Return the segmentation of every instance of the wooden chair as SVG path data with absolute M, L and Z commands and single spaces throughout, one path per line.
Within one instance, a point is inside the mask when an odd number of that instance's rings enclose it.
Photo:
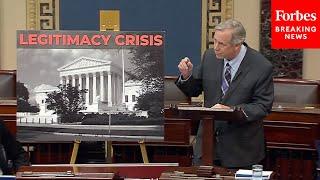
M 0 70 L 0 99 L 16 99 L 16 71 L 14 70 Z

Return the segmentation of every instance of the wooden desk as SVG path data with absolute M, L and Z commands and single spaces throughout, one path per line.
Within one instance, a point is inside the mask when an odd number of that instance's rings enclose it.
M 74 165 L 66 164 L 44 165 L 39 165 L 27 166 L 21 167 L 17 173 L 17 179 L 31 179 L 27 177 L 22 177 L 23 173 L 29 172 L 36 173 L 47 173 L 49 174 L 53 172 L 56 173 L 65 173 L 69 172 L 76 175 L 73 177 L 62 177 L 65 179 L 82 179 L 85 174 L 87 179 L 90 178 L 94 179 L 101 178 L 94 175 L 104 176 L 105 179 L 111 177 L 111 174 L 113 174 L 115 179 L 120 179 L 124 177 L 129 178 L 156 178 L 160 177 L 161 173 L 165 171 L 177 168 L 178 164 L 174 163 L 166 163 L 162 164 L 158 163 L 152 163 L 148 164 L 78 164 Z M 33 179 L 38 179 L 38 177 L 33 177 Z
M 302 106 L 290 104 L 275 104 L 271 114 L 265 118 L 264 123 L 265 135 L 267 147 L 267 154 L 265 160 L 265 167 L 274 171 L 278 179 L 314 179 L 316 174 L 316 168 L 317 154 L 315 146 L 315 140 L 320 139 L 320 110 L 318 106 Z
M 276 105 L 272 110 L 271 114 L 265 118 L 264 123 L 265 132 L 267 143 L 268 148 L 281 148 L 299 150 L 315 151 L 315 140 L 320 139 L 320 109 L 317 107 L 312 108 L 308 107 L 288 105 Z
M 60 179 L 69 180 L 78 180 L 82 179 L 89 180 L 103 180 L 101 179 L 108 180 L 117 179 L 114 173 L 104 173 L 106 172 L 100 173 L 85 173 L 81 172 L 77 173 L 63 172 L 57 171 L 59 172 L 26 172 L 18 173 L 16 179 L 41 180 L 53 179 L 57 179 L 62 180 Z
M 223 168 L 215 166 L 204 166 L 196 167 L 198 166 L 188 167 L 177 167 L 177 164 L 79 164 L 75 165 L 63 164 L 58 164 L 54 165 L 42 165 L 26 166 L 21 168 L 17 173 L 17 179 L 114 179 L 135 178 L 139 178 L 158 179 L 160 176 L 160 179 L 172 179 L 170 174 L 173 173 L 193 174 L 193 180 L 196 176 L 200 178 L 209 177 L 213 177 L 214 174 L 220 174 L 221 176 L 228 177 L 228 179 L 234 179 L 235 170 L 230 170 Z M 72 175 L 69 177 L 57 177 L 57 175 Z M 37 175 L 41 175 L 44 177 L 34 177 Z
M 191 166 L 193 167 L 178 167 L 173 170 L 169 170 L 162 173 L 159 179 L 160 180 L 175 180 L 196 179 L 219 179 L 221 178 L 227 180 L 236 179 L 234 178 L 236 170 L 228 170 L 228 169 L 216 166 L 199 166 L 201 167 L 195 166 Z

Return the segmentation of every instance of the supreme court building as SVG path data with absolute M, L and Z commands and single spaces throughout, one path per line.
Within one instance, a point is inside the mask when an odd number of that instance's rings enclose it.
M 72 84 L 72 86 L 77 86 L 81 89 L 87 89 L 88 91 L 85 95 L 85 104 L 87 108 L 86 111 L 89 112 L 100 112 L 113 110 L 118 110 L 123 109 L 124 102 L 123 93 L 123 72 L 122 68 L 115 64 L 110 61 L 86 57 L 80 57 L 69 63 L 57 69 L 59 73 L 60 79 L 60 84 L 66 85 L 67 84 Z

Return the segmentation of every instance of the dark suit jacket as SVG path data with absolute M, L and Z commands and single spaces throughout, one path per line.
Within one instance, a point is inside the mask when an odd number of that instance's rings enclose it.
M 4 174 L 9 174 L 14 173 L 11 171 L 16 171 L 19 167 L 25 165 L 29 165 L 29 162 L 27 154 L 24 150 L 19 142 L 17 142 L 15 136 L 12 135 L 6 127 L 3 121 L 1 119 L 0 121 L 0 143 L 3 148 L 4 152 L 0 152 L 0 166 Z M 10 160 L 12 164 L 8 164 L 8 160 Z
M 273 68 L 271 63 L 259 53 L 251 48 L 247 47 L 247 51 L 243 60 L 231 83 L 226 95 L 222 98 L 221 84 L 224 64 L 222 59 L 217 59 L 213 49 L 208 49 L 204 55 L 201 63 L 198 67 L 194 68 L 193 74 L 186 82 L 182 83 L 179 81 L 176 82 L 179 88 L 188 96 L 197 96 L 204 92 L 204 103 L 205 107 L 211 107 L 218 103 L 230 106 L 237 106 L 242 108 L 248 116 L 245 122 L 231 122 L 215 121 L 215 127 L 217 134 L 217 138 L 215 146 L 216 150 L 216 158 L 219 159 L 224 167 L 245 167 L 259 162 L 265 157 L 265 144 L 264 139 L 263 118 L 271 111 L 274 95 L 274 91 L 272 74 Z M 194 158 L 201 158 L 201 139 L 202 129 L 200 124 L 194 156 Z

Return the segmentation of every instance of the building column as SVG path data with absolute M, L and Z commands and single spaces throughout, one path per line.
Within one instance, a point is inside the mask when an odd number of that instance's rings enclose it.
M 122 104 L 125 104 L 125 83 L 123 78 L 125 77 L 121 77 L 121 81 L 120 79 L 121 85 L 121 96 Z
M 92 86 L 93 92 L 93 97 L 92 95 L 93 101 L 91 102 L 96 103 L 97 103 L 97 98 L 96 100 L 97 92 L 97 80 L 96 76 L 97 78 L 95 71 L 93 74 L 93 88 Z
M 69 74 L 68 76 L 67 74 L 66 79 L 66 85 L 70 84 Z
M 79 90 L 82 90 L 82 77 L 80 73 L 78 76 L 79 78 L 78 84 L 79 82 L 79 88 L 78 86 Z
M 123 104 L 123 101 L 122 103 L 123 99 L 122 91 L 123 93 L 122 88 L 122 77 L 119 73 L 118 80 L 118 96 L 119 104 Z
M 121 96 L 119 95 L 121 95 L 120 80 L 120 74 L 118 74 L 117 79 L 117 100 L 118 104 L 121 104 Z
M 76 86 L 75 81 L 76 83 L 76 79 L 75 75 L 71 75 L 72 81 L 72 87 L 75 87 Z
M 113 100 L 113 104 L 117 104 L 117 98 L 116 94 L 117 94 L 116 84 L 117 78 L 117 74 L 115 73 L 113 73 L 112 78 L 112 93 L 113 91 L 112 96 Z
M 112 105 L 112 83 L 111 72 L 108 72 L 108 106 L 111 107 Z
M 105 92 L 104 83 L 104 77 L 103 72 L 100 72 L 100 100 L 103 101 L 104 101 L 105 97 L 104 99 L 104 90 Z
M 90 105 L 90 100 L 89 102 L 90 96 L 89 97 L 90 92 L 89 85 L 90 87 L 89 78 L 89 73 L 88 73 L 84 75 L 86 75 L 86 87 L 87 91 L 86 95 L 86 99 L 85 102 L 86 100 L 86 105 Z
M 60 76 L 60 84 L 63 85 L 63 80 L 64 76 Z

